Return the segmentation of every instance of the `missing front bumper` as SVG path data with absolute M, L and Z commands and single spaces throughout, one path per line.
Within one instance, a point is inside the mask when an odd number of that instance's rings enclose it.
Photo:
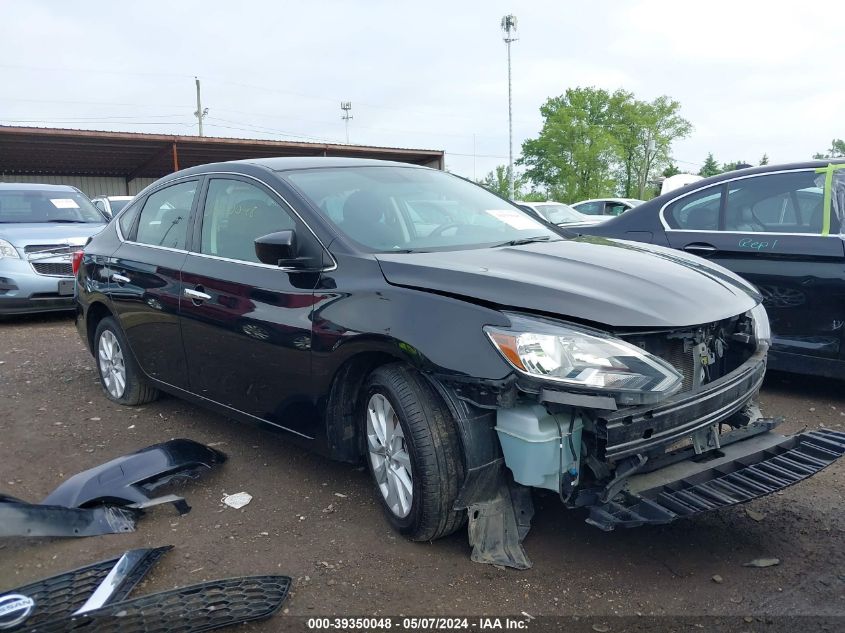
M 626 489 L 609 502 L 589 507 L 588 523 L 607 531 L 620 527 L 635 527 L 647 524 L 661 524 L 749 501 L 776 492 L 812 476 L 845 454 L 845 432 L 820 429 L 786 437 L 771 432 L 733 444 L 722 451 L 721 456 L 702 463 L 686 461 L 645 474 L 632 476 L 628 481 Z

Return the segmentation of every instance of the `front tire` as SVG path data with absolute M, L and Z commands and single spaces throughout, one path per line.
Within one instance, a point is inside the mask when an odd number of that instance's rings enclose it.
M 130 349 L 123 333 L 113 318 L 107 316 L 99 322 L 94 337 L 94 354 L 101 386 L 107 398 L 122 405 L 133 406 L 144 404 L 156 400 L 159 396 L 159 391 L 149 385 L 143 377 Z
M 454 419 L 432 386 L 416 371 L 400 362 L 376 368 L 368 379 L 361 409 L 366 461 L 375 482 L 376 494 L 391 525 L 402 534 L 415 541 L 430 541 L 447 535 L 462 527 L 466 512 L 453 510 L 464 475 L 463 454 Z

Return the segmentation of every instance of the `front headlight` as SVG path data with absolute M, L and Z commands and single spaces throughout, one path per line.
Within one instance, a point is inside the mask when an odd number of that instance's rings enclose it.
M 484 328 L 491 341 L 510 364 L 524 374 L 577 388 L 614 396 L 622 404 L 642 404 L 654 402 L 676 391 L 682 383 L 682 376 L 668 363 L 631 344 L 597 331 L 508 314 L 513 326 L 507 329 L 489 326 Z
M 750 314 L 753 324 L 755 338 L 758 344 L 764 343 L 771 346 L 771 329 L 767 313 L 762 303 L 760 303 L 751 310 Z
M 14 258 L 19 259 L 20 255 L 12 244 L 5 240 L 0 239 L 0 259 L 5 257 L 10 258 Z

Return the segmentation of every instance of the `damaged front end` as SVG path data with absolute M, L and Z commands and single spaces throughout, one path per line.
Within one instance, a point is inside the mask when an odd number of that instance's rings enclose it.
M 672 330 L 602 333 L 516 316 L 513 330 L 496 329 L 487 333 L 504 357 L 519 371 L 514 406 L 495 409 L 495 428 L 504 461 L 516 485 L 554 490 L 567 507 L 588 509 L 587 522 L 604 530 L 662 523 L 754 499 L 776 491 L 811 476 L 845 453 L 845 433 L 819 430 L 788 437 L 771 432 L 781 420 L 762 417 L 755 399 L 764 378 L 769 340 L 768 320 L 760 305 L 750 312 L 717 322 Z M 476 480 L 484 480 L 470 468 L 465 488 L 478 488 Z M 511 538 L 523 539 L 527 528 L 511 528 Z M 467 503 L 472 529 L 474 507 Z M 502 556 L 498 562 L 505 564 L 514 557 Z M 517 555 L 515 567 L 525 567 Z M 491 541 L 492 550 L 504 551 Z M 524 510 L 514 506 L 513 515 Z

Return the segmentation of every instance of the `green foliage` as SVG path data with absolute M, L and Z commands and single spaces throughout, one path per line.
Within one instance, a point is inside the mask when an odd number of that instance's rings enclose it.
M 743 168 L 749 166 L 745 161 L 741 160 L 723 164 L 719 173 L 723 173 Z
M 715 159 L 712 153 L 708 153 L 707 157 L 699 172 L 699 175 L 706 178 L 721 173 L 721 170 L 718 163 Z
M 671 163 L 663 170 L 662 175 L 665 179 L 675 175 L 681 173 L 681 170 L 673 163 Z
M 499 196 L 510 199 L 508 174 L 509 170 L 507 165 L 498 165 L 494 170 L 490 172 L 481 180 L 476 182 Z M 514 181 L 514 199 L 522 199 L 523 194 L 522 190 L 526 183 L 526 178 L 516 173 Z
M 620 89 L 612 93 L 602 89 L 589 87 L 568 89 L 564 95 L 548 99 L 540 109 L 545 123 L 538 137 L 524 141 L 519 164 L 526 167 L 525 175 L 532 182 L 546 191 L 550 198 L 569 202 L 618 192 L 626 196 L 645 197 L 648 184 L 658 171 L 670 163 L 670 148 L 673 141 L 689 134 L 692 125 L 680 116 L 680 104 L 665 95 L 650 102 L 636 100 L 633 94 Z
M 825 153 L 818 153 L 813 156 L 814 159 L 823 159 L 840 158 L 845 157 L 845 140 L 839 139 L 832 139 L 831 146 Z
M 769 164 L 769 159 L 768 154 L 764 153 L 759 163 L 760 166 L 764 166 Z

